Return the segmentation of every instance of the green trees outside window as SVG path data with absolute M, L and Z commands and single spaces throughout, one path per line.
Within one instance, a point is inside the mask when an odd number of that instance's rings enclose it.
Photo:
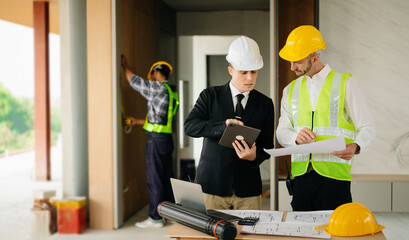
M 34 148 L 34 107 L 33 100 L 28 98 L 15 98 L 10 91 L 3 87 L 3 86 L 0 82 L 0 154 L 6 153 L 6 149 L 10 152 L 27 149 Z M 61 115 L 60 106 L 53 106 L 51 109 L 51 144 L 55 145 L 58 139 L 58 136 L 61 131 Z

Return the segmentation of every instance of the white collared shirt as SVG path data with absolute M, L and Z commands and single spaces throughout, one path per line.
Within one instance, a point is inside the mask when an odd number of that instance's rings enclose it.
M 250 91 L 247 91 L 242 93 L 236 88 L 233 85 L 231 81 L 230 80 L 229 85 L 231 91 L 233 103 L 234 111 L 235 113 L 237 102 L 237 98 L 236 96 L 241 93 L 242 94 L 244 95 L 244 97 L 241 102 L 243 107 L 243 109 L 245 109 L 249 96 Z
M 346 83 L 346 91 L 344 115 L 347 121 L 352 122 L 356 130 L 357 135 L 354 141 L 356 143 L 360 146 L 360 151 L 364 152 L 371 146 L 376 135 L 376 127 L 375 122 L 367 106 L 361 91 L 354 77 L 350 76 Z M 277 135 L 277 139 L 283 147 L 287 147 L 296 145 L 295 141 L 298 134 L 292 126 L 291 119 L 291 110 L 288 103 L 288 97 L 289 85 L 284 88 L 281 103 L 281 113 L 276 133 Z M 327 77 L 331 70 L 330 66 L 327 64 L 322 70 L 311 78 L 306 76 L 307 87 L 313 111 L 315 110 L 317 100 L 320 92 L 325 82 Z

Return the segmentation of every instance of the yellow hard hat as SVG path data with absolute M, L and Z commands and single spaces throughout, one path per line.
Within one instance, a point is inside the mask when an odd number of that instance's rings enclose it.
M 155 63 L 151 66 L 151 67 L 148 73 L 147 78 L 148 80 L 152 80 L 152 71 L 155 70 L 156 67 L 162 65 L 166 65 L 170 70 L 169 74 L 172 74 L 173 70 L 172 66 L 167 62 L 165 61 L 159 61 Z
M 326 48 L 326 43 L 323 41 L 321 33 L 313 26 L 309 25 L 303 25 L 294 29 L 289 35 L 286 42 L 285 46 L 279 51 L 279 56 L 285 60 L 293 62 L 298 61 L 306 57 L 310 54 L 318 50 Z
M 378 233 L 378 232 L 382 231 L 385 227 L 377 223 L 371 211 L 362 204 L 360 203 L 346 203 L 336 208 L 331 215 L 328 226 L 326 229 L 326 232 L 331 235 L 338 236 L 352 237 L 353 236 L 359 236 Z

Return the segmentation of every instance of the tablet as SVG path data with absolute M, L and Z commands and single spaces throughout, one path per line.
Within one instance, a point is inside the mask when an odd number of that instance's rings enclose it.
M 233 147 L 232 143 L 236 140 L 243 140 L 251 147 L 257 138 L 260 132 L 260 130 L 255 128 L 250 127 L 236 124 L 229 124 L 225 130 L 219 142 L 220 145 L 228 147 L 233 148 Z

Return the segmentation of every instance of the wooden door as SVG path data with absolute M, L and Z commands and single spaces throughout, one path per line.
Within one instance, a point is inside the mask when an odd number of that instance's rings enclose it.
M 277 0 L 278 24 L 278 52 L 283 47 L 290 32 L 295 28 L 301 25 L 314 25 L 318 28 L 318 4 L 319 0 Z M 283 90 L 292 80 L 296 79 L 296 75 L 290 70 L 290 63 L 287 61 L 279 57 L 278 64 L 278 87 L 277 85 L 278 92 L 276 101 L 276 111 L 278 111 L 280 117 L 280 109 Z M 277 166 L 276 165 L 278 180 L 286 179 L 287 171 L 285 161 L 287 161 L 289 170 L 290 172 L 291 160 L 290 156 L 283 156 L 278 158 L 276 162 Z M 282 147 L 277 143 L 276 147 Z M 277 200 L 275 204 L 278 204 Z
M 157 37 L 156 14 L 156 1 L 144 0 L 137 1 L 129 0 L 122 0 L 120 12 L 121 43 L 121 51 L 127 58 L 131 70 L 145 79 L 150 68 L 151 64 L 157 61 Z M 123 199 L 123 216 L 124 221 L 133 215 L 140 209 L 148 204 L 148 198 L 145 165 L 145 152 L 146 134 L 141 126 L 134 126 L 130 133 L 122 133 L 122 169 Z M 121 94 L 122 106 L 125 114 L 140 119 L 144 119 L 146 115 L 147 103 L 144 97 L 136 91 L 130 87 L 122 71 L 121 76 Z

